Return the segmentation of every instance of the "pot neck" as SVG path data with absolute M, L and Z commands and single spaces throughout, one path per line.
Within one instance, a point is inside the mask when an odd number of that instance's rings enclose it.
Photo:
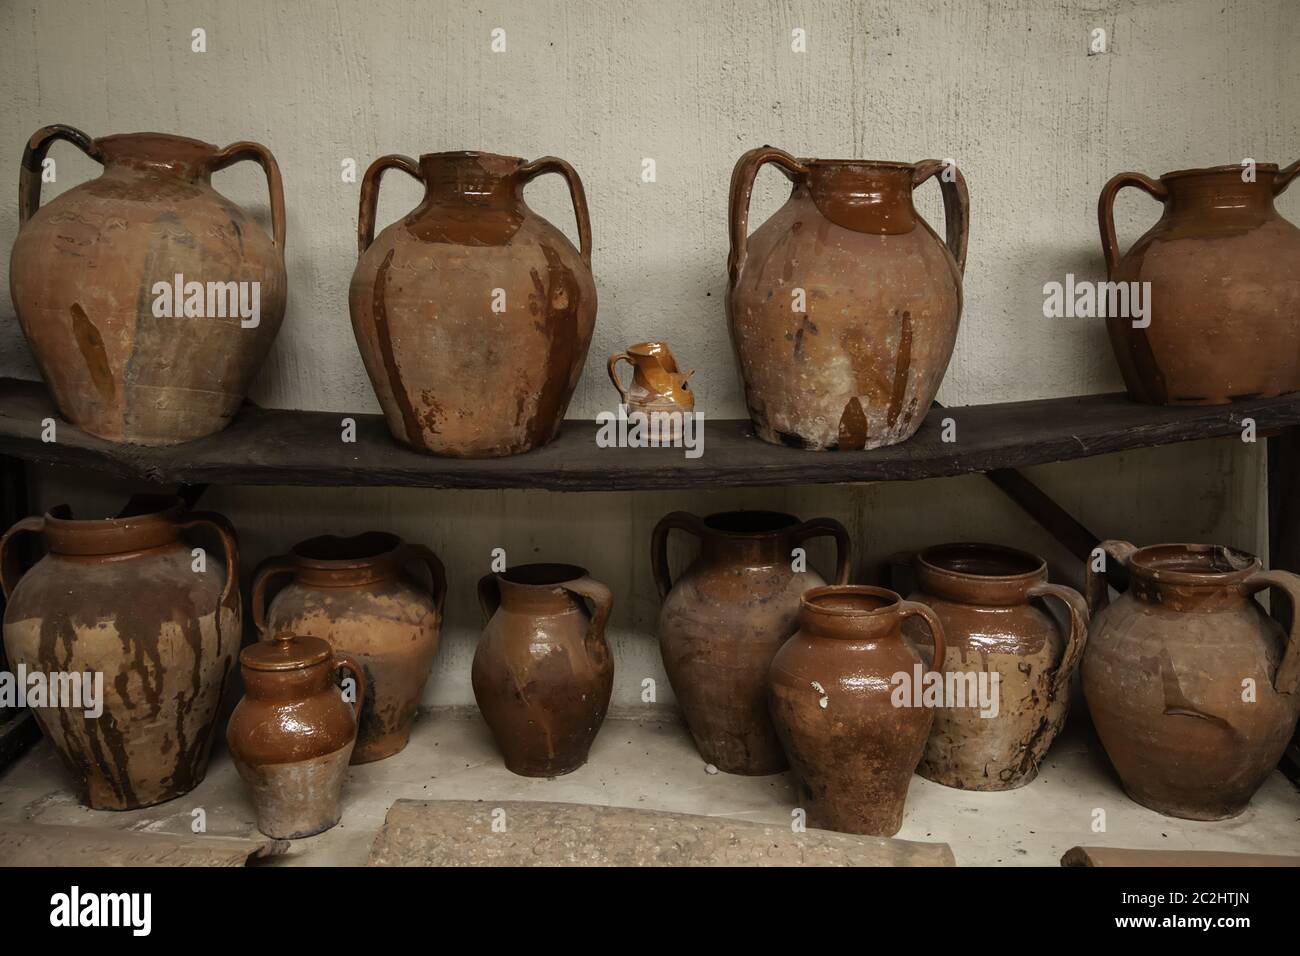
M 513 209 L 522 203 L 522 182 L 516 171 L 525 163 L 521 158 L 481 152 L 461 151 L 420 155 L 419 164 L 425 187 L 424 205 L 449 206 L 467 206 L 483 209 Z
M 801 523 L 795 516 L 778 512 L 742 511 L 717 513 L 703 519 L 701 557 L 704 563 L 753 567 L 790 566 L 792 559 L 792 550 L 796 543 L 795 534 Z
M 1181 611 L 1216 611 L 1245 605 L 1250 599 L 1243 585 L 1263 567 L 1257 558 L 1243 551 L 1216 545 L 1184 544 L 1166 544 L 1139 549 L 1130 556 L 1127 565 L 1130 576 L 1129 594 L 1141 602 Z
M 264 671 L 245 666 L 241 668 L 246 694 L 249 698 L 260 700 L 289 702 L 302 700 L 322 693 L 328 690 L 332 682 L 328 661 L 294 669 L 281 671 Z
M 1211 215 L 1221 218 L 1259 218 L 1275 215 L 1274 188 L 1278 168 L 1270 163 L 1256 166 L 1254 182 L 1243 181 L 1243 167 L 1232 166 L 1210 169 L 1182 171 L 1164 175 L 1160 181 L 1168 191 L 1165 215 L 1170 218 Z
M 957 603 L 997 607 L 1023 605 L 1029 601 L 1029 589 L 1048 580 L 1047 569 L 1044 560 L 1027 552 L 995 545 L 976 543 L 938 545 L 920 552 L 914 561 L 918 587 L 923 593 Z
M 888 589 L 862 585 L 827 585 L 805 591 L 801 599 L 799 629 L 803 634 L 822 638 L 851 641 L 901 639 L 901 597 Z
M 135 177 L 146 175 L 209 184 L 213 164 L 219 151 L 215 145 L 190 138 L 157 133 L 132 133 L 103 137 L 94 141 L 105 167 L 105 175 Z
M 912 199 L 914 167 L 908 164 L 849 160 L 812 160 L 807 162 L 808 175 L 795 188 L 796 195 L 804 188 L 822 215 L 837 225 L 858 232 L 881 235 L 908 233 L 916 227 L 916 215 Z
M 351 537 L 322 536 L 298 543 L 291 552 L 297 582 L 317 587 L 355 587 L 395 579 L 401 570 L 404 543 L 397 535 L 381 532 L 368 532 Z
M 74 519 L 68 505 L 57 506 L 46 513 L 43 534 L 48 550 L 54 554 L 83 557 L 108 557 L 144 551 L 166 546 L 177 541 L 181 533 L 179 520 L 185 509 L 184 503 L 175 496 L 136 496 L 131 499 L 117 517 L 105 519 Z
M 497 584 L 501 607 L 510 612 L 526 614 L 557 614 L 580 609 L 579 601 L 563 586 L 587 576 L 586 570 L 577 566 L 557 564 L 530 564 L 519 566 L 508 571 L 494 575 Z

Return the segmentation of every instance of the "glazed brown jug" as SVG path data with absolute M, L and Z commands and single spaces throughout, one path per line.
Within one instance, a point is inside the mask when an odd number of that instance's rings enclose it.
M 450 152 L 421 155 L 419 162 L 399 155 L 382 156 L 368 168 L 361 187 L 357 264 L 350 290 L 352 324 L 362 356 L 392 434 L 401 442 L 417 450 L 458 457 L 483 458 L 517 454 L 545 444 L 557 434 L 584 364 L 595 321 L 598 300 L 591 272 L 591 231 L 584 190 L 577 172 L 565 161 L 550 156 L 532 162 L 481 152 Z M 577 219 L 581 253 L 557 228 L 531 210 L 522 198 L 525 184 L 550 171 L 567 179 Z M 375 209 L 381 176 L 395 167 L 424 184 L 425 198 L 414 210 L 374 238 Z
M 1139 548 L 1122 541 L 1103 541 L 1099 547 L 1128 571 L 1129 588 L 1114 604 L 1108 604 L 1105 580 L 1089 566 L 1088 594 L 1094 611 L 1082 668 L 1083 690 L 1097 733 L 1130 798 L 1165 815 L 1198 820 L 1219 820 L 1239 815 L 1280 760 L 1300 716 L 1300 642 L 1295 624 L 1288 636 L 1251 598 L 1262 589 L 1276 588 L 1300 608 L 1300 577 L 1284 571 L 1263 571 L 1256 557 L 1228 547 L 1192 544 L 1168 544 Z
M 1042 760 L 1064 724 L 1069 706 L 1071 681 L 1086 642 L 1089 616 L 1085 598 L 1073 589 L 1049 582 L 1046 564 L 1041 558 L 1020 550 L 982 543 L 959 543 L 927 548 L 914 557 L 917 589 L 908 599 L 928 605 L 942 624 L 946 648 L 942 672 L 961 676 L 952 686 L 961 700 L 947 700 L 935 710 L 934 722 L 917 773 L 952 788 L 985 791 L 1010 790 L 1034 780 Z M 1046 597 L 1062 602 L 1068 614 L 1069 627 L 1064 632 L 1040 604 Z M 928 653 L 929 634 L 914 618 L 905 624 L 905 632 L 919 648 Z
M 622 352 L 615 353 L 608 358 L 609 377 L 620 396 L 621 403 L 627 406 L 629 414 L 640 412 L 649 415 L 658 412 L 690 413 L 694 408 L 694 392 L 690 390 L 688 382 L 694 371 L 681 373 L 675 359 L 665 342 L 646 342 L 634 345 Z M 624 361 L 632 367 L 633 374 L 630 384 L 626 386 L 620 381 L 617 365 Z
M 931 406 L 952 353 L 960 316 L 967 241 L 968 201 L 965 182 L 956 167 L 933 160 L 912 164 L 867 161 L 799 159 L 771 146 L 747 151 L 736 164 L 730 186 L 730 246 L 727 315 L 751 418 L 758 436 L 766 441 L 817 450 L 874 448 L 903 441 L 915 433 Z M 771 161 L 794 183 L 785 205 L 747 238 L 750 195 L 759 167 Z M 945 201 L 947 247 L 915 210 L 911 199 L 914 189 L 937 174 Z
M 888 589 L 855 585 L 834 585 L 810 589 L 802 597 L 798 632 L 777 651 L 769 673 L 769 698 L 774 725 L 798 781 L 800 806 L 806 810 L 808 826 L 853 833 L 890 836 L 900 830 L 909 781 L 923 753 L 934 712 L 927 706 L 894 706 L 894 675 L 911 676 L 926 665 L 920 653 L 902 633 L 901 625 L 910 615 L 923 617 L 932 632 L 935 650 L 932 670 L 943 670 L 945 637 L 937 617 L 924 605 L 904 600 Z
M 155 445 L 189 441 L 222 430 L 238 410 L 282 323 L 286 301 L 284 202 L 279 169 L 269 149 L 252 142 L 237 142 L 223 149 L 201 141 L 153 132 L 93 138 L 69 126 L 55 125 L 38 130 L 25 147 L 20 178 L 19 230 L 10 261 L 10 291 L 22 330 L 60 414 L 72 424 L 110 441 Z M 211 174 L 249 158 L 261 164 L 268 179 L 273 236 L 269 236 L 248 213 L 211 188 Z M 105 167 L 102 174 L 40 205 L 42 164 L 52 143 L 67 140 Z
M 1154 180 L 1136 172 L 1118 174 L 1103 187 L 1098 205 L 1101 240 L 1109 278 L 1114 283 L 1150 283 L 1146 327 L 1135 328 L 1132 316 L 1107 316 L 1109 336 L 1131 398 L 1153 404 L 1213 405 L 1241 399 L 1271 397 L 1300 389 L 1300 232 L 1275 210 L 1274 201 L 1300 173 L 1300 161 L 1282 170 L 1272 164 L 1257 164 L 1250 182 L 1242 165 L 1175 171 Z M 1121 257 L 1113 217 L 1114 196 L 1127 185 L 1138 188 L 1164 203 L 1162 218 Z
M 395 755 L 406 746 L 439 644 L 447 578 L 441 561 L 426 546 L 407 544 L 393 534 L 371 532 L 351 537 L 321 536 L 296 544 L 290 554 L 265 560 L 255 572 L 251 603 L 255 624 L 263 635 L 287 632 L 324 639 L 332 648 L 356 658 L 365 674 L 366 692 L 357 742 L 351 758 L 356 765 Z M 268 584 L 282 574 L 293 577 L 267 604 Z M 414 564 L 426 568 L 431 582 L 426 586 L 408 574 Z
M 611 695 L 614 665 L 604 632 L 612 607 L 612 595 L 606 586 L 590 578 L 583 568 L 560 564 L 530 564 L 482 577 L 478 585 L 479 599 L 487 622 L 474 657 L 471 676 L 475 698 L 510 771 L 523 776 L 550 777 L 569 773 L 582 765 L 605 716 Z M 590 601 L 594 610 L 589 612 L 584 602 Z
M 271 640 L 257 642 L 241 651 L 240 662 L 246 693 L 234 709 L 227 730 L 227 741 L 235 767 L 252 792 L 259 831 L 275 839 L 299 839 L 333 828 L 341 816 L 343 786 L 357 734 L 357 717 L 365 701 L 365 678 L 360 663 L 348 655 L 338 654 L 322 639 L 285 633 Z M 342 669 L 351 673 L 355 705 L 347 702 L 333 678 Z
M 102 713 L 95 717 L 74 706 L 32 708 L 34 716 L 71 775 L 83 804 L 98 810 L 130 810 L 161 803 L 193 790 L 205 775 L 222 697 L 241 641 L 238 552 L 234 530 L 223 516 L 208 512 L 186 512 L 179 497 L 136 496 L 115 519 L 77 520 L 66 505 L 16 523 L 0 540 L 0 579 L 7 602 L 4 618 L 4 646 L 10 666 L 43 673 L 102 673 Z M 19 571 L 17 540 L 24 533 L 40 533 L 48 553 L 24 574 Z M 203 529 L 220 546 L 218 554 L 198 549 L 183 533 Z
M 669 513 L 657 523 L 652 536 L 652 568 L 662 604 L 659 620 L 660 644 L 665 670 L 701 757 L 724 772 L 753 775 L 777 773 L 788 764 L 768 714 L 767 675 L 775 653 L 797 628 L 801 594 L 827 582 L 795 552 L 812 537 L 833 536 L 838 549 L 834 582 L 846 584 L 850 573 L 851 543 L 846 529 L 831 517 L 803 522 L 788 514 L 758 511 L 718 513 L 703 519 L 686 512 Z M 700 553 L 677 581 L 671 580 L 667 550 L 671 530 L 685 531 L 700 540 Z

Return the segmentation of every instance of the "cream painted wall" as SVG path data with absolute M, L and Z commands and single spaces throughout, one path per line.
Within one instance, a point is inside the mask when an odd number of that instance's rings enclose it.
M 448 2 L 429 0 L 167 0 L 104 2 L 0 0 L 0 157 L 8 157 L 12 189 L 24 141 L 41 124 L 70 123 L 94 135 L 137 130 L 172 131 L 220 143 L 253 138 L 273 149 L 284 173 L 288 218 L 289 315 L 251 397 L 265 405 L 345 411 L 377 411 L 347 320 L 347 287 L 354 261 L 357 185 L 341 181 L 343 160 L 461 148 L 570 159 L 585 180 L 592 213 L 600 312 L 588 364 L 569 414 L 587 419 L 613 402 L 603 356 L 634 341 L 663 336 L 695 374 L 699 407 L 714 418 L 743 416 L 743 402 L 723 316 L 727 179 L 739 153 L 768 142 L 800 154 L 888 159 L 956 158 L 970 184 L 972 217 L 964 321 L 940 400 L 953 405 L 1117 390 L 1121 384 L 1100 323 L 1041 318 L 1043 282 L 1101 273 L 1094 201 L 1107 177 L 1126 168 L 1151 173 L 1241 160 L 1290 162 L 1300 151 L 1300 24 L 1293 0 L 1149 0 L 1127 3 L 1063 0 L 722 3 L 715 0 Z M 642 677 L 660 679 L 660 701 L 669 699 L 653 637 L 657 600 L 648 572 L 647 539 L 654 520 L 671 508 L 784 507 L 801 515 L 832 514 L 851 524 L 865 565 L 896 549 L 952 538 L 987 538 L 1037 549 L 1068 579 L 1078 568 L 982 477 L 910 484 L 655 494 L 581 494 L 391 490 L 212 489 L 203 505 L 226 511 L 241 529 L 248 565 L 310 534 L 384 527 L 432 544 L 448 563 L 453 589 L 447 640 L 427 700 L 469 702 L 468 665 L 478 622 L 472 587 L 496 545 L 517 563 L 533 555 L 584 563 L 614 588 L 618 704 L 635 706 Z M 1214 540 L 1262 551 L 1262 449 L 1226 440 L 1031 469 L 1032 475 L 1098 534 L 1137 540 Z M 111 510 L 126 489 L 97 478 L 40 472 L 39 498 Z M 265 187 L 253 166 L 219 173 L 217 187 L 266 219 Z M 546 177 L 530 187 L 529 204 L 573 235 L 564 186 Z M 0 374 L 36 376 L 15 321 L 0 322 Z M 1122 241 L 1131 242 L 1159 213 L 1150 199 L 1125 195 L 1117 208 Z M 51 196 L 95 174 L 91 162 L 60 144 Z M 379 215 L 387 223 L 417 202 L 416 185 L 389 177 Z M 762 173 L 750 221 L 757 224 L 783 201 L 783 178 Z M 15 203 L 0 207 L 3 265 L 17 227 Z M 936 189 L 926 186 L 919 204 L 932 223 L 942 223 Z M 1086 55 L 1091 28 L 1107 29 L 1110 53 Z M 1300 188 L 1279 203 L 1283 213 L 1300 222 Z M 808 52 L 790 52 L 790 30 L 807 30 Z M 190 52 L 191 30 L 206 29 L 208 53 Z M 490 30 L 506 29 L 507 52 L 490 52 Z M 641 182 L 642 159 L 656 159 L 657 183 Z

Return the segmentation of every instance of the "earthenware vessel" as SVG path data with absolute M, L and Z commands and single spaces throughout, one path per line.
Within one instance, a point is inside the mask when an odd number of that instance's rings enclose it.
M 398 155 L 382 156 L 367 169 L 361 189 L 358 234 L 359 259 L 350 288 L 352 325 L 366 367 L 392 433 L 401 442 L 417 450 L 448 456 L 479 458 L 517 454 L 547 443 L 557 434 L 584 363 L 596 318 L 597 298 L 591 271 L 591 228 L 582 182 L 569 163 L 551 156 L 532 161 L 480 152 L 448 152 L 422 155 L 418 161 Z M 538 176 L 553 171 L 567 180 L 577 219 L 580 253 L 558 229 L 530 209 L 522 198 L 525 185 Z M 382 173 L 395 167 L 423 183 L 426 196 L 415 209 L 374 237 L 375 207 Z
M 934 722 L 917 772 L 928 779 L 962 790 L 1011 790 L 1032 782 L 1049 747 L 1063 726 L 1069 709 L 1071 681 L 1086 642 L 1089 616 L 1084 597 L 1071 588 L 1049 582 L 1046 564 L 1040 557 L 1018 550 L 990 544 L 960 543 L 927 548 L 914 557 L 918 589 L 908 599 L 928 605 L 942 624 L 946 647 L 943 666 L 946 687 L 951 674 L 954 697 L 935 709 Z M 1053 598 L 1066 608 L 1069 623 L 1064 631 L 1042 605 L 1045 598 Z M 928 650 L 929 635 L 913 618 L 903 628 L 918 647 Z
M 232 713 L 226 739 L 236 768 L 251 790 L 260 832 L 277 839 L 300 839 L 332 828 L 341 818 L 343 786 L 357 734 L 357 717 L 365 702 L 365 679 L 360 662 L 348 655 L 336 653 L 324 639 L 282 633 L 274 639 L 256 642 L 240 651 L 240 662 L 246 693 Z M 352 678 L 341 688 L 334 676 L 342 670 Z
M 7 601 L 4 618 L 4 646 L 10 666 L 32 673 L 102 674 L 102 714 L 84 706 L 34 706 L 34 716 L 71 775 L 83 804 L 97 810 L 127 810 L 150 806 L 180 796 L 203 781 L 222 698 L 241 639 L 238 551 L 234 530 L 223 516 L 209 512 L 186 512 L 179 497 L 137 496 L 114 519 L 74 519 L 67 505 L 17 522 L 0 540 L 0 578 Z M 24 574 L 20 571 L 17 546 L 22 533 L 40 533 L 48 553 Z
M 1131 294 L 1144 286 L 1121 286 L 1131 297 L 1126 311 L 1116 289 L 1116 308 L 1106 307 L 1109 336 L 1131 398 L 1151 404 L 1220 405 L 1240 399 L 1274 397 L 1300 388 L 1300 231 L 1276 211 L 1274 201 L 1300 173 L 1300 160 L 1280 171 L 1275 164 L 1235 165 L 1170 172 L 1156 180 L 1131 172 L 1117 175 L 1103 187 L 1098 205 L 1101 242 L 1111 283 L 1149 283 L 1146 315 L 1134 317 Z M 1126 186 L 1136 187 L 1164 203 L 1161 219 L 1120 256 L 1112 207 L 1117 193 Z
M 603 721 L 611 696 L 614 664 L 604 633 L 613 602 L 609 588 L 589 577 L 583 568 L 560 564 L 530 564 L 482 577 L 478 586 L 480 603 L 487 621 L 474 658 L 471 676 L 476 701 L 511 771 L 524 776 L 551 777 L 571 772 L 585 763 L 591 745 Z
M 92 138 L 72 127 L 58 125 L 39 129 L 26 145 L 20 177 L 19 229 L 10 260 L 10 291 L 20 325 L 60 414 L 72 424 L 110 441 L 156 445 L 180 443 L 222 430 L 238 410 L 282 323 L 286 301 L 284 202 L 279 169 L 269 149 L 253 142 L 237 142 L 223 149 L 197 140 L 154 132 Z M 243 160 L 254 160 L 264 168 L 270 193 L 271 236 L 250 215 L 211 187 L 211 174 Z M 105 167 L 102 174 L 39 206 L 44 160 L 56 140 L 68 141 Z
M 827 582 L 808 563 L 803 545 L 817 536 L 833 536 L 838 550 L 834 582 L 848 583 L 851 546 L 847 530 L 831 517 L 801 522 L 791 515 L 759 511 L 717 513 L 703 519 L 686 512 L 669 513 L 657 523 L 652 536 L 652 567 L 662 604 L 659 620 L 660 646 L 666 671 L 689 730 L 703 759 L 724 772 L 753 775 L 777 773 L 788 765 L 771 721 L 767 699 L 767 674 L 775 653 L 797 628 L 801 594 Z M 669 534 L 674 529 L 692 534 L 700 542 L 699 554 L 678 580 L 671 579 L 667 550 Z
M 694 411 L 694 393 L 689 387 L 688 381 L 694 372 L 681 373 L 673 356 L 665 342 L 647 342 L 634 345 L 622 352 L 615 353 L 608 358 L 608 374 L 620 397 L 620 403 L 626 407 L 629 417 L 635 414 L 650 416 L 661 413 L 671 416 L 665 419 L 670 437 L 674 438 L 681 433 L 680 416 Z M 626 386 L 620 381 L 617 369 L 618 362 L 625 362 L 632 367 L 633 375 L 630 384 Z
M 891 836 L 900 829 L 909 781 L 923 753 L 934 715 L 920 693 L 898 696 L 928 670 L 943 671 L 944 643 L 942 626 L 927 606 L 904 600 L 888 589 L 866 586 L 834 585 L 810 589 L 802 598 L 798 632 L 777 651 L 769 673 L 770 704 L 774 725 L 798 781 L 798 806 L 807 812 L 807 826 L 853 833 Z M 903 620 L 914 615 L 924 619 L 932 632 L 935 651 L 931 667 L 901 631 Z
M 1109 605 L 1105 580 L 1089 563 L 1088 590 L 1094 613 L 1082 666 L 1083 690 L 1097 733 L 1127 792 L 1135 801 L 1166 815 L 1198 820 L 1219 820 L 1239 815 L 1280 760 L 1300 716 L 1300 642 L 1295 624 L 1288 636 L 1252 599 L 1257 592 L 1274 587 L 1300 608 L 1300 577 L 1285 571 L 1263 571 L 1256 557 L 1229 547 L 1193 544 L 1167 544 L 1138 548 L 1124 541 L 1104 541 L 1099 547 L 1128 572 L 1129 590 Z
M 286 632 L 320 638 L 357 660 L 365 673 L 366 691 L 357 742 L 351 758 L 354 765 L 379 760 L 401 751 L 407 744 L 439 644 L 447 578 L 441 561 L 425 546 L 405 543 L 394 534 L 370 532 L 352 537 L 321 536 L 296 544 L 290 554 L 268 559 L 255 571 L 251 605 L 255 623 L 264 636 Z M 267 587 L 276 577 L 287 575 L 293 578 L 267 603 Z M 409 572 L 417 566 L 427 570 L 427 585 Z
M 874 448 L 907 440 L 921 424 L 935 396 L 953 350 L 962 304 L 962 283 L 967 247 L 968 201 L 964 179 L 955 166 L 934 160 L 913 164 L 850 160 L 799 159 L 771 146 L 747 151 L 736 164 L 730 187 L 730 246 L 727 315 L 755 431 L 762 440 L 816 450 Z M 794 183 L 784 206 L 748 237 L 748 207 L 757 170 L 770 161 Z M 917 213 L 911 197 L 916 187 L 937 175 L 945 203 L 947 246 Z

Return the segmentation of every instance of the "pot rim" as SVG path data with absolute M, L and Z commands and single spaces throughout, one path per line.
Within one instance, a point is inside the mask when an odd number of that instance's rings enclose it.
M 1201 168 L 1187 168 L 1176 170 L 1162 174 L 1159 178 L 1162 181 L 1195 175 L 1233 172 L 1240 173 L 1243 167 L 1239 164 L 1226 164 Z M 1273 163 L 1254 163 L 1257 171 L 1276 173 L 1280 168 L 1279 164 Z
M 904 600 L 896 591 L 872 585 L 838 584 L 828 584 L 808 589 L 801 594 L 800 603 L 802 609 L 820 614 L 848 618 L 861 618 L 867 616 L 885 615 L 897 612 Z M 821 599 L 834 596 L 883 598 L 887 602 L 875 608 L 835 607 L 818 603 Z
M 1252 553 L 1225 545 L 1193 543 L 1163 543 L 1142 547 L 1131 553 L 1124 565 L 1133 573 L 1161 585 L 1201 586 L 1218 587 L 1240 583 L 1263 570 L 1262 560 Z M 1192 571 L 1176 569 L 1162 569 L 1153 561 L 1160 556 L 1160 551 L 1171 557 L 1181 554 L 1189 558 L 1207 557 L 1211 560 L 1222 556 L 1226 563 L 1234 563 L 1232 558 L 1247 559 L 1243 566 L 1221 570 Z
M 816 158 L 804 158 L 799 160 L 802 165 L 809 166 L 831 166 L 829 165 L 881 168 L 902 171 L 913 171 L 917 164 L 898 161 L 889 161 L 866 159 L 838 159 Z
M 1046 561 L 1041 557 L 1023 549 L 997 544 L 981 542 L 951 542 L 930 546 L 917 552 L 915 560 L 929 571 L 964 581 L 1009 583 L 1034 582 L 1047 572 Z M 1030 566 L 1029 570 L 1008 574 L 985 574 L 957 570 L 935 563 L 934 558 L 942 551 L 994 552 L 1013 558 L 1021 559 L 1021 563 Z
M 294 561 L 307 568 L 325 570 L 345 570 L 371 567 L 392 556 L 404 543 L 400 536 L 388 531 L 367 531 L 349 536 L 327 534 L 315 536 L 296 543 L 290 550 Z M 304 549 L 329 543 L 341 545 L 358 544 L 369 541 L 375 542 L 375 548 L 364 554 L 358 553 L 348 557 L 332 558 L 314 557 L 304 553 Z
M 802 523 L 799 518 L 789 513 L 764 509 L 737 509 L 709 514 L 700 520 L 706 530 L 712 535 L 732 539 L 744 540 L 775 537 L 787 533 Z M 781 523 L 765 529 L 750 531 L 729 530 L 717 526 L 715 522 L 719 519 L 742 518 L 768 520 Z
M 422 164 L 425 160 L 436 159 L 454 159 L 487 158 L 512 161 L 519 165 L 525 165 L 528 161 L 521 157 L 509 154 L 496 153 L 483 150 L 445 150 L 418 154 L 418 161 Z
M 534 562 L 515 566 L 501 572 L 495 572 L 495 577 L 515 587 L 542 590 L 553 590 L 566 584 L 589 576 L 587 569 L 576 565 L 559 562 Z M 527 580 L 535 577 L 540 580 Z

